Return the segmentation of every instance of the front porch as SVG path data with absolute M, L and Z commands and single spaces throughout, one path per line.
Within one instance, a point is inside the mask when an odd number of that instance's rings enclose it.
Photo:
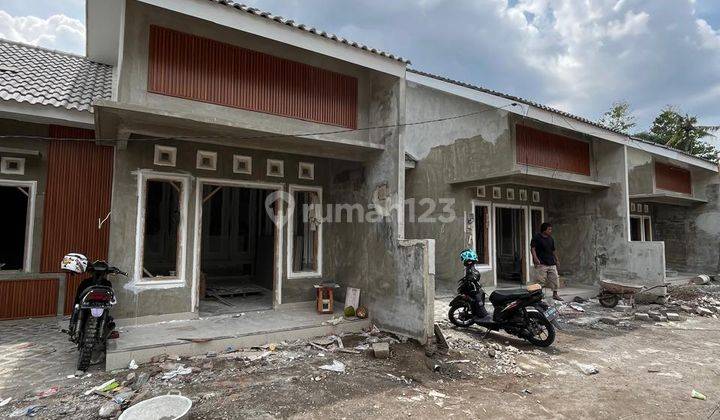
M 333 318 L 342 317 L 341 311 L 331 314 L 318 314 L 311 303 L 303 303 L 276 310 L 269 310 L 240 314 L 130 326 L 120 328 L 120 337 L 109 342 L 106 357 L 106 371 L 126 368 L 132 359 L 139 363 L 148 363 L 153 356 L 163 354 L 186 356 L 202 355 L 211 352 L 221 353 L 229 347 L 243 348 L 341 333 L 358 332 L 370 326 L 370 319 L 343 319 L 336 323 Z M 340 302 L 336 302 L 337 307 L 344 307 Z

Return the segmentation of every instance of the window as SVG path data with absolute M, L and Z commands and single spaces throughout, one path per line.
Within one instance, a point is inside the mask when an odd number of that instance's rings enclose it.
M 30 259 L 33 219 L 35 186 L 35 182 L 26 182 L 0 181 L 0 203 L 2 203 L 3 225 L 3 235 L 0 244 L 0 271 L 30 271 Z
M 148 174 L 141 172 L 139 179 L 139 186 L 138 225 L 141 230 L 138 238 L 135 273 L 136 278 L 153 282 L 161 280 L 182 281 L 184 276 L 185 224 L 187 212 L 187 197 L 188 179 L 182 176 L 159 174 Z
M 233 172 L 240 174 L 252 174 L 252 158 L 249 156 L 237 155 L 233 155 Z
M 322 275 L 322 217 L 321 213 L 322 199 L 322 188 L 310 187 L 290 186 L 289 192 L 293 199 L 288 212 L 289 247 L 288 258 L 288 277 L 316 277 Z
M 652 225 L 650 216 L 630 216 L 630 241 L 652 241 Z
M 486 203 L 474 203 L 474 241 L 476 252 L 478 256 L 478 263 L 485 265 L 490 266 L 490 206 Z
M 160 166 L 168 166 L 172 167 L 176 166 L 176 156 L 177 150 L 175 147 L 165 146 L 156 145 L 154 151 L 154 164 Z
M 217 152 L 203 151 L 202 150 L 197 152 L 196 163 L 196 169 L 210 170 L 214 171 L 217 167 Z

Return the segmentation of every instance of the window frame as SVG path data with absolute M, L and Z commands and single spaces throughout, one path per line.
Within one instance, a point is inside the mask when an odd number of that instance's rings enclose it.
M 0 274 L 23 273 L 27 273 L 31 272 L 32 262 L 33 239 L 34 229 L 35 209 L 37 190 L 37 181 L 33 180 L 32 181 L 18 180 L 0 179 L 0 186 L 12 187 L 16 187 L 20 188 L 24 187 L 28 188 L 28 206 L 26 216 L 25 241 L 23 260 L 23 267 L 19 270 L 1 270 Z
M 136 286 L 148 287 L 173 285 L 184 286 L 187 281 L 186 260 L 187 262 L 188 219 L 190 176 L 173 173 L 169 173 L 141 170 L 138 174 L 138 181 L 137 188 L 138 194 L 136 226 L 135 264 L 133 278 Z M 145 228 L 145 206 L 147 190 L 147 182 L 152 180 L 181 182 L 182 188 L 180 196 L 180 220 L 178 224 L 178 239 L 177 276 L 171 276 L 145 277 L 143 272 Z
M 649 215 L 631 214 L 629 219 L 638 219 L 640 224 L 640 240 L 632 240 L 632 226 L 629 222 L 629 229 L 630 233 L 629 240 L 631 242 L 653 242 L 652 225 L 652 217 Z M 649 234 L 650 238 L 647 237 L 645 230 L 645 221 L 647 220 L 649 224 Z
M 472 235 L 473 243 L 473 249 L 477 251 L 477 239 L 476 235 L 477 223 L 477 215 L 475 212 L 475 207 L 486 207 L 488 222 L 486 234 L 488 238 L 488 264 L 478 264 L 483 271 L 489 271 L 493 270 L 494 264 L 493 265 L 495 250 L 494 239 L 492 225 L 493 227 L 492 203 L 488 201 L 476 200 L 471 200 L 471 210 L 473 217 Z
M 323 267 L 323 223 L 318 224 L 317 270 L 311 272 L 307 271 L 294 271 L 293 266 L 294 228 L 295 206 L 290 206 L 288 202 L 287 218 L 288 224 L 287 237 L 288 237 L 287 258 L 287 279 L 312 278 L 317 278 L 322 277 Z M 288 194 L 293 198 L 292 202 L 294 205 L 294 192 L 315 192 L 318 197 L 318 205 L 322 208 L 323 199 L 322 194 L 322 187 L 316 186 L 310 186 L 291 184 L 288 187 Z

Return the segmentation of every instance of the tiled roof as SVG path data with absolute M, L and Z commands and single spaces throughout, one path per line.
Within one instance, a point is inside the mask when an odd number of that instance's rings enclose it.
M 209 0 L 209 1 L 234 8 L 234 9 L 258 16 L 298 29 L 344 44 L 366 51 L 407 64 L 411 62 L 402 57 L 355 42 L 346 39 L 338 36 L 307 25 L 294 22 L 293 20 L 274 15 L 272 13 L 265 11 L 229 0 Z
M 84 57 L 0 39 L 0 100 L 46 105 L 73 110 L 92 112 L 91 102 L 95 99 L 110 99 L 112 86 L 112 66 L 93 62 Z
M 538 108 L 578 121 L 627 137 L 631 140 L 674 151 L 687 156 L 708 162 L 715 163 L 715 162 L 694 155 L 688 152 L 668 146 L 639 138 L 608 127 L 592 120 L 562 111 L 537 102 L 508 94 L 441 76 L 413 69 L 407 69 L 408 72 L 428 77 L 479 91 Z

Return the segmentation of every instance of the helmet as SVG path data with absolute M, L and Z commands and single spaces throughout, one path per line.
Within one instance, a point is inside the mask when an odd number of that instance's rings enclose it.
M 460 252 L 460 260 L 463 265 L 467 265 L 470 262 L 476 262 L 478 261 L 478 257 L 474 249 L 467 248 Z
M 61 269 L 81 274 L 86 272 L 88 264 L 88 260 L 86 256 L 78 253 L 69 253 L 63 257 L 61 264 Z

